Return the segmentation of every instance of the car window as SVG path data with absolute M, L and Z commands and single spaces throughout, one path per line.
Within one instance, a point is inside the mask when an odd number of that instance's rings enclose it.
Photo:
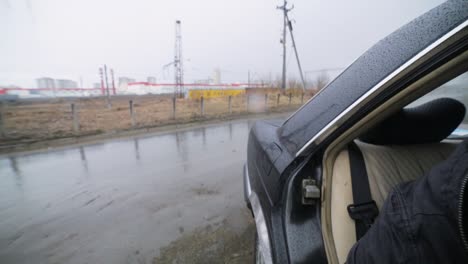
M 412 107 L 417 106 L 432 100 L 439 98 L 451 98 L 455 99 L 464 104 L 466 109 L 468 109 L 468 71 L 444 84 L 427 94 L 410 104 L 406 107 Z M 451 137 L 468 137 L 468 115 L 465 115 L 464 119 L 457 129 L 452 133 Z

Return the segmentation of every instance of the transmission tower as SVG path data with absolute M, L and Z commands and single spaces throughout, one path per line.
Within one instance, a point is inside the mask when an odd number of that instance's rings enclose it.
M 177 97 L 183 97 L 184 93 L 183 80 L 183 68 L 182 47 L 181 25 L 181 20 L 176 20 L 175 27 L 175 55 L 174 59 L 175 75 L 175 85 L 174 96 Z

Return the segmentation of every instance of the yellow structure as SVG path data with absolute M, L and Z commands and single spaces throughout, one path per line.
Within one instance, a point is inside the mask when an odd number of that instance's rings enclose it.
M 208 89 L 204 90 L 200 90 L 196 89 L 198 90 L 189 90 L 189 98 L 192 99 L 198 99 L 202 97 L 203 95 L 203 98 L 214 98 L 231 96 L 235 96 L 243 94 L 245 94 L 245 90 L 243 89 L 236 89 L 210 90 Z

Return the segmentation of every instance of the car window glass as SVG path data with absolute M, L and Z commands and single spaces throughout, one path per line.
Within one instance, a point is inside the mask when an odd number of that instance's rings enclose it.
M 455 99 L 464 104 L 466 109 L 468 110 L 468 72 L 466 72 L 459 76 L 444 84 L 422 97 L 407 106 L 408 107 L 414 107 L 433 100 L 439 98 L 451 98 Z M 452 133 L 452 137 L 468 137 L 468 115 L 465 115 L 464 119 L 457 129 Z

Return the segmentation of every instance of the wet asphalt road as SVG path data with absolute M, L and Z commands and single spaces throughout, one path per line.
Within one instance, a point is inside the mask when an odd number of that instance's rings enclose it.
M 246 157 L 246 145 L 249 128 L 253 121 L 243 120 L 145 136 L 136 138 L 110 140 L 105 142 L 37 153 L 0 157 L 0 263 L 242 263 L 251 262 L 255 229 L 250 214 L 244 207 L 242 184 L 242 167 Z

